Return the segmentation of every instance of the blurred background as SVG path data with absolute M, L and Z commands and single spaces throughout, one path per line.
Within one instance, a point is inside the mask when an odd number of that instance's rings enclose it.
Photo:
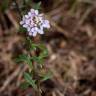
M 50 30 L 47 31 L 44 35 L 40 36 L 38 35 L 35 39 L 35 41 L 42 40 L 48 49 L 49 53 L 49 55 L 47 59 L 46 57 L 45 64 L 47 69 L 51 70 L 53 77 L 50 79 L 46 81 L 41 84 L 43 91 L 42 96 L 96 96 L 96 0 L 25 0 L 25 4 L 22 0 L 0 0 L 0 96 L 35 96 L 33 89 L 29 88 L 25 90 L 20 89 L 19 85 L 22 81 L 23 77 L 23 73 L 27 70 L 27 66 L 26 65 L 18 64 L 15 62 L 15 58 L 19 55 L 24 52 L 24 39 L 25 33 L 21 32 L 23 30 L 20 30 L 19 25 L 20 20 L 21 20 L 19 12 L 14 1 L 17 1 L 19 8 L 29 10 L 34 3 L 37 3 L 41 1 L 41 10 L 46 14 L 48 19 L 50 20 L 51 26 Z

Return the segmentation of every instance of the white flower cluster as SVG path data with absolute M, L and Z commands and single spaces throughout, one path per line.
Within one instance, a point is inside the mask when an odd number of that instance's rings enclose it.
M 38 34 L 36 33 L 43 34 L 44 34 L 44 28 L 50 28 L 50 26 L 49 21 L 44 18 L 44 14 L 39 14 L 38 10 L 31 9 L 28 13 L 27 15 L 23 16 L 22 21 L 20 23 L 23 27 L 27 29 L 28 33 L 30 36 L 34 36 L 34 37 Z

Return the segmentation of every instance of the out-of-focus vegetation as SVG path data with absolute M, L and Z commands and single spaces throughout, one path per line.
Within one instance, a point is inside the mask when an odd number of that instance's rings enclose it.
M 30 88 L 26 90 L 21 90 L 19 86 L 22 81 L 23 83 L 23 74 L 25 70 L 29 70 L 27 65 L 20 64 L 16 64 L 15 59 L 18 55 L 22 53 L 26 53 L 25 47 L 24 40 L 25 33 L 21 32 L 22 28 L 20 30 L 19 21 L 21 20 L 19 12 L 21 9 L 24 15 L 34 4 L 39 2 L 41 1 L 41 5 L 42 7 L 40 10 L 46 13 L 46 17 L 50 20 L 51 24 L 51 29 L 44 34 L 45 35 L 40 37 L 39 35 L 33 40 L 36 42 L 41 39 L 45 44 L 48 49 L 49 53 L 49 57 L 45 60 L 46 68 L 47 70 L 51 69 L 53 76 L 54 77 L 46 81 L 41 84 L 43 92 L 42 96 L 96 96 L 96 63 L 96 10 L 96 0 L 23 0 L 26 1 L 20 0 L 16 0 L 19 5 L 20 9 L 18 12 L 18 10 L 14 4 L 14 0 L 1 0 L 0 3 L 0 96 L 26 96 L 28 95 L 35 96 L 34 90 Z M 41 70 L 44 71 L 46 70 Z

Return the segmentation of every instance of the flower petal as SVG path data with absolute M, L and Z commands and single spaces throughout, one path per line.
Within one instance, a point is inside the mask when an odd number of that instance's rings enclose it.
M 33 36 L 33 33 L 31 32 L 27 33 L 30 35 L 28 36 Z
M 35 33 L 34 31 L 32 35 L 35 37 L 37 34 L 36 30 Z
M 32 12 L 28 12 L 28 16 L 32 17 L 31 16 L 32 14 L 30 13 Z
M 34 36 L 34 37 L 38 34 L 36 33 L 43 34 L 44 34 L 44 30 L 43 32 L 44 28 L 50 28 L 50 24 L 48 20 L 45 20 L 44 15 L 45 14 L 39 14 L 39 11 L 34 9 L 30 9 L 30 10 L 27 15 L 23 16 L 22 21 L 21 20 L 20 24 L 27 29 L 28 33 L 30 36 Z
M 35 14 L 38 15 L 39 13 L 39 11 L 37 10 L 35 10 Z
M 29 26 L 26 24 L 24 24 L 23 27 L 26 28 Z
M 24 17 L 28 19 L 30 17 L 28 15 L 24 15 L 26 16 Z
M 20 21 L 21 26 L 23 23 L 24 25 L 24 21 Z

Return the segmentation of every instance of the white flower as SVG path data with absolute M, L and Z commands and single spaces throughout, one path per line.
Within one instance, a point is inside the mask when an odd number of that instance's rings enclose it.
M 27 15 L 23 16 L 22 21 L 20 23 L 23 27 L 27 29 L 28 33 L 30 36 L 34 36 L 34 37 L 38 34 L 36 33 L 43 34 L 44 34 L 44 28 L 50 28 L 50 24 L 49 21 L 44 18 L 44 14 L 39 14 L 38 10 L 31 9 L 28 13 Z

